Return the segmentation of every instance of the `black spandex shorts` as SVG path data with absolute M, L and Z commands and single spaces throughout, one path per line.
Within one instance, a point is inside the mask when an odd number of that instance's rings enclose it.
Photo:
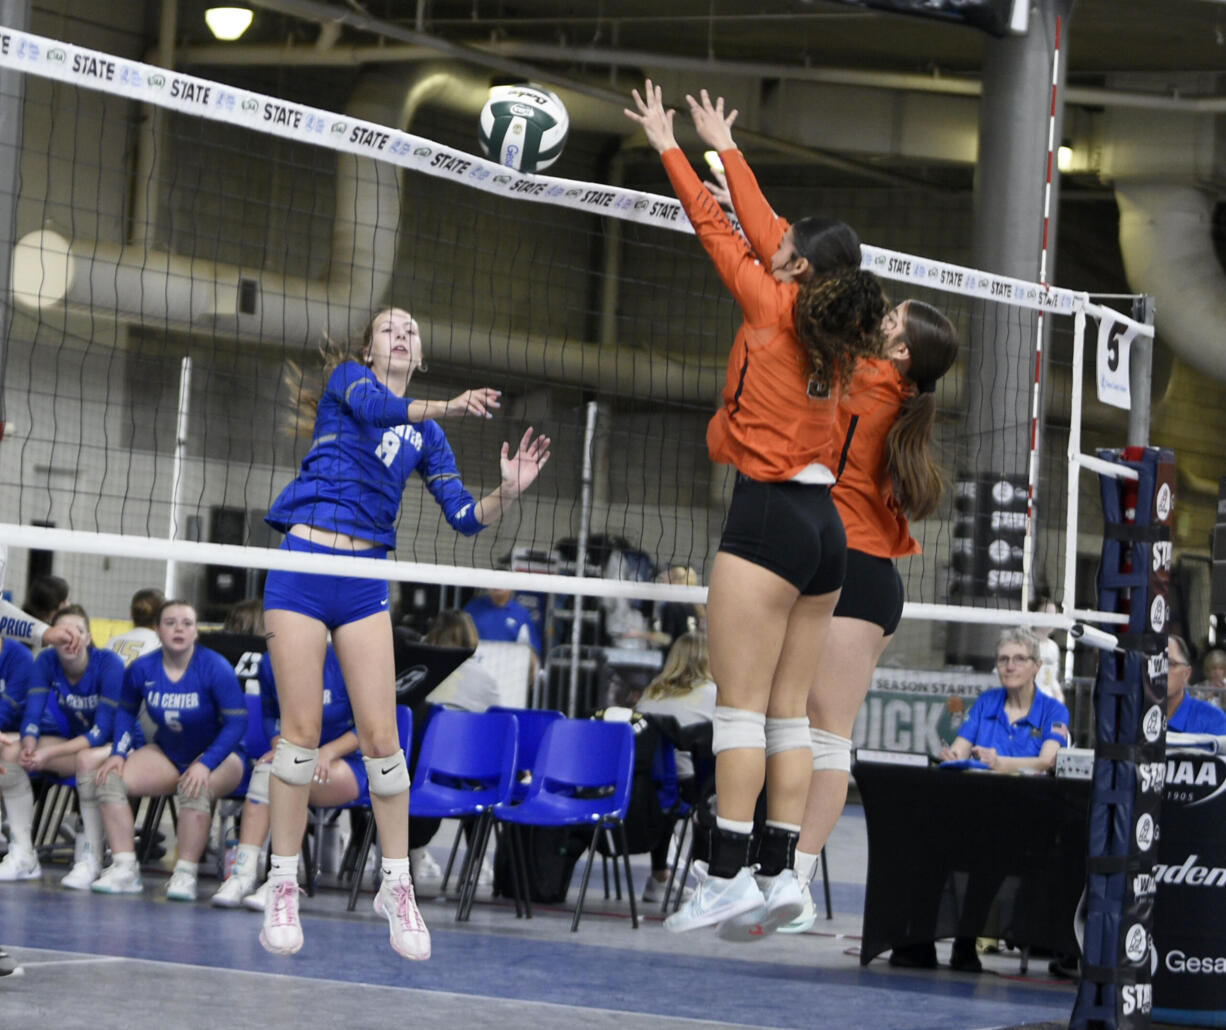
M 792 583 L 804 595 L 822 595 L 839 589 L 844 579 L 846 539 L 841 519 L 831 498 L 829 486 L 786 482 L 759 482 L 738 473 L 719 548 L 769 570 Z
M 846 576 L 844 586 L 834 612 L 835 617 L 852 618 L 879 625 L 887 638 L 895 632 L 900 622 L 904 601 L 904 590 L 900 575 L 892 559 L 879 557 L 849 548 L 846 552 Z

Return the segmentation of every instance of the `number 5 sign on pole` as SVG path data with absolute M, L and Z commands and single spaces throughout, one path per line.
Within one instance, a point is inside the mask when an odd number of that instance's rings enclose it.
M 1103 317 L 1099 324 L 1096 366 L 1097 395 L 1100 402 L 1125 409 L 1131 408 L 1130 375 L 1130 347 L 1137 330 L 1136 326 Z

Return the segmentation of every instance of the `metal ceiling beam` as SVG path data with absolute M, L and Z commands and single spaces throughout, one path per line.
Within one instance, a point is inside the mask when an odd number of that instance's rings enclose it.
M 372 17 L 312 0 L 252 0 L 253 6 L 320 23 L 339 23 L 354 29 L 415 46 L 481 67 L 530 80 L 543 78 L 547 81 L 586 96 L 624 108 L 629 101 L 626 94 L 503 56 L 485 49 L 459 44 Z M 933 192 L 948 192 L 948 188 L 915 176 L 890 171 L 820 148 L 804 146 L 739 127 L 736 135 L 741 141 L 778 153 L 854 174 L 870 181 Z M 189 63 L 184 49 L 179 56 L 182 63 Z M 322 50 L 315 53 L 326 55 L 328 51 Z M 559 54 L 567 52 L 566 48 L 560 48 Z

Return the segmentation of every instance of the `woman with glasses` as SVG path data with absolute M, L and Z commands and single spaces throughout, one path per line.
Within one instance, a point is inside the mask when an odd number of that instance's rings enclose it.
M 1058 750 L 1069 743 L 1069 713 L 1066 706 L 1037 690 L 1035 682 L 1040 666 L 1040 641 L 1034 633 L 1024 627 L 1002 631 L 996 646 L 996 668 L 1003 686 L 986 691 L 976 700 L 951 747 L 943 749 L 941 756 L 944 760 L 976 759 L 995 771 L 1012 772 L 1024 769 L 1045 773 L 1054 766 Z
M 948 761 L 974 759 L 995 771 L 1014 772 L 1025 770 L 1044 772 L 1053 768 L 1058 750 L 1069 743 L 1069 714 L 1065 705 L 1037 690 L 1035 682 L 1040 666 L 1040 639 L 1027 628 L 1004 629 L 996 644 L 996 668 L 1003 686 L 985 691 L 974 703 L 952 746 L 942 750 L 941 758 Z M 963 918 L 948 961 L 952 969 L 973 974 L 983 971 L 976 949 L 976 937 L 979 927 L 968 922 L 966 913 L 985 912 L 1000 884 L 998 879 L 972 873 L 962 900 Z M 929 941 L 894 947 L 889 960 L 891 966 L 934 968 L 937 964 L 935 944 Z M 941 902 L 933 896 L 934 909 Z

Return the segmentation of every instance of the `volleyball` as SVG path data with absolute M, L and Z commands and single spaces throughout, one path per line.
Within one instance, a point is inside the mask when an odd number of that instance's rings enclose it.
M 565 106 L 556 94 L 534 83 L 493 87 L 480 115 L 478 139 L 483 153 L 504 165 L 526 173 L 542 171 L 554 163 L 561 154 L 566 141 L 569 127 L 569 117 Z

